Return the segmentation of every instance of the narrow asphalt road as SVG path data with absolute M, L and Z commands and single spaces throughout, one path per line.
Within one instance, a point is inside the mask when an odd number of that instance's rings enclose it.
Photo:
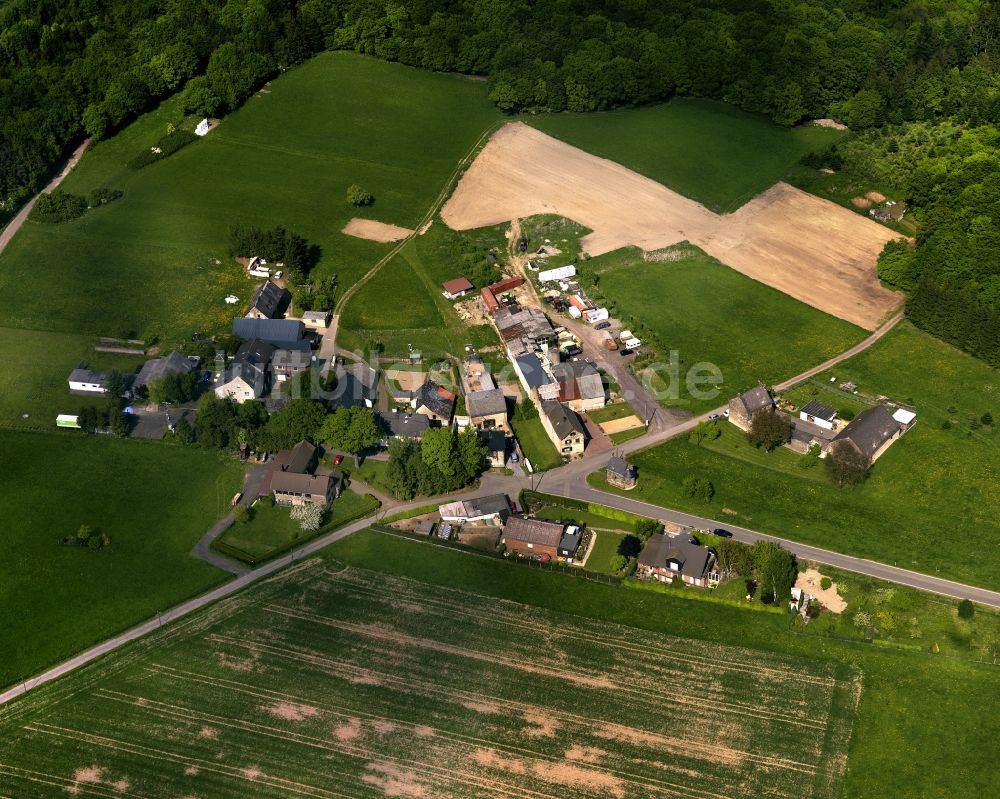
M 73 152 L 58 175 L 53 178 L 40 193 L 27 202 L 24 206 L 0 232 L 0 253 L 2 253 L 26 220 L 41 193 L 48 193 L 56 189 L 77 164 L 91 140 L 88 138 Z

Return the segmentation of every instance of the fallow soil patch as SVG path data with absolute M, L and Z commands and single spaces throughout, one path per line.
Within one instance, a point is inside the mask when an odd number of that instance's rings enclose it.
M 721 216 L 663 186 L 620 165 L 589 154 L 520 123 L 510 123 L 496 133 L 471 166 L 442 210 L 442 219 L 453 229 L 464 230 L 540 214 L 560 214 L 594 231 L 580 240 L 580 247 L 593 256 L 631 245 L 652 251 L 687 240 L 733 268 L 817 308 L 870 329 L 900 304 L 902 296 L 879 285 L 875 263 L 883 245 L 899 235 L 857 214 L 780 182 L 730 215 Z
M 345 234 L 359 238 L 380 242 L 391 242 L 399 240 L 413 234 L 414 230 L 378 221 L 353 217 L 341 231 Z

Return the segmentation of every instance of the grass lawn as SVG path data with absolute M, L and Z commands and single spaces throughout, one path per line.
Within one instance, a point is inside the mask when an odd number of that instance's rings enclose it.
M 104 395 L 78 396 L 70 394 L 67 381 L 71 371 L 82 363 L 95 370 L 117 370 L 125 374 L 133 372 L 147 359 L 125 355 L 94 352 L 95 339 L 86 336 L 0 327 L 0 351 L 11 357 L 16 356 L 17 368 L 8 369 L 0 378 L 0 425 L 7 427 L 52 430 L 55 426 L 55 416 L 61 413 L 73 414 L 89 404 L 103 409 L 108 401 Z M 24 413 L 30 414 L 26 420 L 21 417 Z
M 538 418 L 529 419 L 511 419 L 511 426 L 525 457 L 529 460 L 534 471 L 538 472 L 562 465 L 561 455 L 557 451 Z
M 596 423 L 600 424 L 636 415 L 634 410 L 627 402 L 618 402 L 607 405 L 602 408 L 587 411 L 587 416 Z
M 865 391 L 880 393 L 917 407 L 918 423 L 877 461 L 866 483 L 854 489 L 839 490 L 826 478 L 824 464 L 782 449 L 770 454 L 754 449 L 728 423 L 721 438 L 698 447 L 682 438 L 634 455 L 640 477 L 639 486 L 630 495 L 840 551 L 995 589 L 1000 588 L 1000 552 L 995 545 L 1000 533 L 1000 483 L 996 478 L 998 432 L 975 421 L 985 412 L 1000 407 L 1000 379 L 995 369 L 903 323 L 866 351 L 836 367 L 837 380 L 853 380 Z M 711 479 L 717 492 L 708 505 L 687 498 L 680 485 L 687 475 Z M 607 487 L 602 475 L 590 475 L 591 484 Z
M 404 356 L 411 346 L 421 351 L 427 360 L 449 354 L 462 355 L 467 343 L 477 347 L 497 345 L 496 333 L 487 325 L 472 327 L 458 317 L 451 302 L 442 296 L 442 282 L 464 275 L 459 256 L 476 254 L 485 262 L 487 251 L 498 250 L 502 260 L 506 251 L 505 224 L 466 232 L 450 231 L 438 219 L 425 234 L 408 242 L 401 252 L 388 263 L 350 298 L 342 317 L 343 329 L 337 340 L 344 346 L 365 349 L 369 342 L 381 341 L 384 354 Z
M 632 429 L 611 434 L 609 438 L 614 445 L 619 445 L 627 441 L 640 437 L 646 433 L 646 427 L 638 427 Z
M 324 520 L 321 530 L 316 532 L 304 531 L 290 515 L 290 508 L 273 504 L 266 500 L 255 503 L 249 523 L 235 524 L 228 528 L 217 541 L 225 547 L 219 550 L 252 564 L 261 563 L 294 546 L 375 511 L 380 503 L 370 495 L 363 495 L 347 490 L 333 502 Z
M 608 574 L 616 574 L 611 564 L 611 560 L 618 555 L 618 546 L 624 538 L 626 534 L 605 530 L 601 530 L 596 533 L 596 538 L 586 564 L 585 568 L 589 571 Z
M 994 711 L 993 697 L 1000 693 L 1000 670 L 960 657 L 885 650 L 865 644 L 802 635 L 784 613 L 754 611 L 711 602 L 698 602 L 689 590 L 682 598 L 665 593 L 594 584 L 568 575 L 553 574 L 495 560 L 473 557 L 416 542 L 368 532 L 347 537 L 325 550 L 331 559 L 448 587 L 483 593 L 589 618 L 694 639 L 745 646 L 744 660 L 757 663 L 757 652 L 792 654 L 827 661 L 840 669 L 859 668 L 862 673 L 862 694 L 848 751 L 847 772 L 841 789 L 829 795 L 861 799 L 946 797 L 953 795 L 956 776 L 979 795 L 988 796 L 1000 792 L 1000 772 L 987 766 L 994 756 L 993 743 L 1000 734 L 1000 719 Z
M 700 412 L 717 406 L 733 395 L 760 382 L 773 383 L 788 378 L 852 346 L 867 335 L 861 328 L 826 314 L 728 268 L 694 247 L 683 247 L 679 261 L 646 263 L 635 248 L 614 252 L 588 263 L 600 276 L 599 290 L 608 298 L 612 312 L 643 341 L 643 349 L 657 365 L 653 386 L 663 404 Z M 703 384 L 701 391 L 708 393 L 709 399 L 696 399 L 687 381 L 695 365 L 714 364 L 721 372 L 723 382 L 714 395 L 711 384 Z M 678 360 L 678 380 L 673 380 L 669 356 L 676 351 Z
M 872 406 L 872 401 L 865 401 L 838 389 L 835 384 L 813 378 L 788 390 L 781 392 L 781 398 L 794 404 L 798 411 L 811 401 L 817 401 L 837 410 L 842 420 L 850 420 L 855 415 Z
M 229 500 L 242 484 L 243 470 L 238 463 L 207 450 L 167 446 L 159 443 L 91 437 L 75 432 L 34 433 L 0 430 L 0 450 L 3 454 L 3 479 L 0 491 L 0 515 L 4 519 L 5 555 L 0 564 L 0 653 L 0 685 L 8 685 L 226 579 L 226 574 L 189 554 L 193 546 L 212 523 L 226 512 Z M 61 545 L 61 537 L 74 534 L 80 524 L 87 524 L 111 536 L 111 548 L 97 551 Z
M 324 53 L 274 81 L 267 93 L 255 95 L 209 135 L 164 160 L 136 172 L 123 168 L 124 161 L 156 141 L 180 114 L 173 100 L 86 154 L 64 185 L 65 190 L 84 192 L 104 184 L 125 190 L 123 199 L 61 226 L 27 223 L 0 259 L 0 288 L 5 296 L 0 325 L 99 335 L 131 332 L 173 341 L 196 330 L 211 331 L 227 327 L 233 311 L 221 301 L 230 290 L 246 300 L 254 287 L 226 255 L 226 228 L 233 223 L 283 224 L 322 248 L 319 274 L 337 272 L 341 288 L 349 285 L 390 246 L 348 237 L 339 231 L 353 215 L 411 227 L 416 225 L 448 182 L 460 159 L 500 116 L 486 98 L 486 84 L 459 76 L 426 72 L 347 53 Z M 346 187 L 358 182 L 377 197 L 372 207 L 358 210 L 346 203 Z
M 530 125 L 593 154 L 611 159 L 719 212 L 730 212 L 785 177 L 805 153 L 826 147 L 844 134 L 815 126 L 784 128 L 764 118 L 716 101 L 679 98 L 665 104 L 643 108 L 600 113 L 543 115 L 526 120 Z

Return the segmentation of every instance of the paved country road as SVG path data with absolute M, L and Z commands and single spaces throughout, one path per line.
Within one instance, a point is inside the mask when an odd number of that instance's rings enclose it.
M 17 232 L 25 222 L 40 194 L 36 195 L 20 210 L 0 233 L 0 253 L 2 253 Z M 78 162 L 91 140 L 88 138 L 73 152 L 61 171 L 49 183 L 40 193 L 48 193 L 57 188 Z

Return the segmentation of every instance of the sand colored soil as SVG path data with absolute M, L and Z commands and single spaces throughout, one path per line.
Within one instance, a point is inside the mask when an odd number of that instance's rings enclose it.
M 833 613 L 841 613 L 847 608 L 847 603 L 838 593 L 837 583 L 832 583 L 829 589 L 823 590 L 821 586 L 822 574 L 814 568 L 809 570 L 799 573 L 795 585 L 816 597 L 822 606 Z
M 352 218 L 342 230 L 345 234 L 360 238 L 381 242 L 391 242 L 399 240 L 413 234 L 413 230 L 398 226 L 377 221 L 358 218 Z
M 847 125 L 830 118 L 822 118 L 813 120 L 812 125 L 838 130 L 847 130 Z
M 851 203 L 856 207 L 861 208 L 867 208 L 871 206 L 871 201 L 865 197 L 858 196 L 851 199 Z
M 884 195 L 880 193 L 875 191 L 867 192 L 865 196 L 870 201 L 878 203 L 883 202 L 887 199 Z
M 386 377 L 396 383 L 402 391 L 415 391 L 426 381 L 426 376 L 423 372 L 415 371 L 388 369 L 386 372 Z
M 882 288 L 875 273 L 876 259 L 885 243 L 899 234 L 834 204 L 780 182 L 730 215 L 716 215 L 699 204 L 616 163 L 589 154 L 520 123 L 510 123 L 497 132 L 471 166 L 442 210 L 442 219 L 453 229 L 465 230 L 539 214 L 556 214 L 568 217 L 593 231 L 579 242 L 583 250 L 594 256 L 631 245 L 654 251 L 685 240 L 695 244 L 730 267 L 824 311 L 870 329 L 901 303 L 902 295 Z
M 642 426 L 642 420 L 634 414 L 623 418 L 604 422 L 599 425 L 602 431 L 609 435 L 620 432 L 637 428 Z

